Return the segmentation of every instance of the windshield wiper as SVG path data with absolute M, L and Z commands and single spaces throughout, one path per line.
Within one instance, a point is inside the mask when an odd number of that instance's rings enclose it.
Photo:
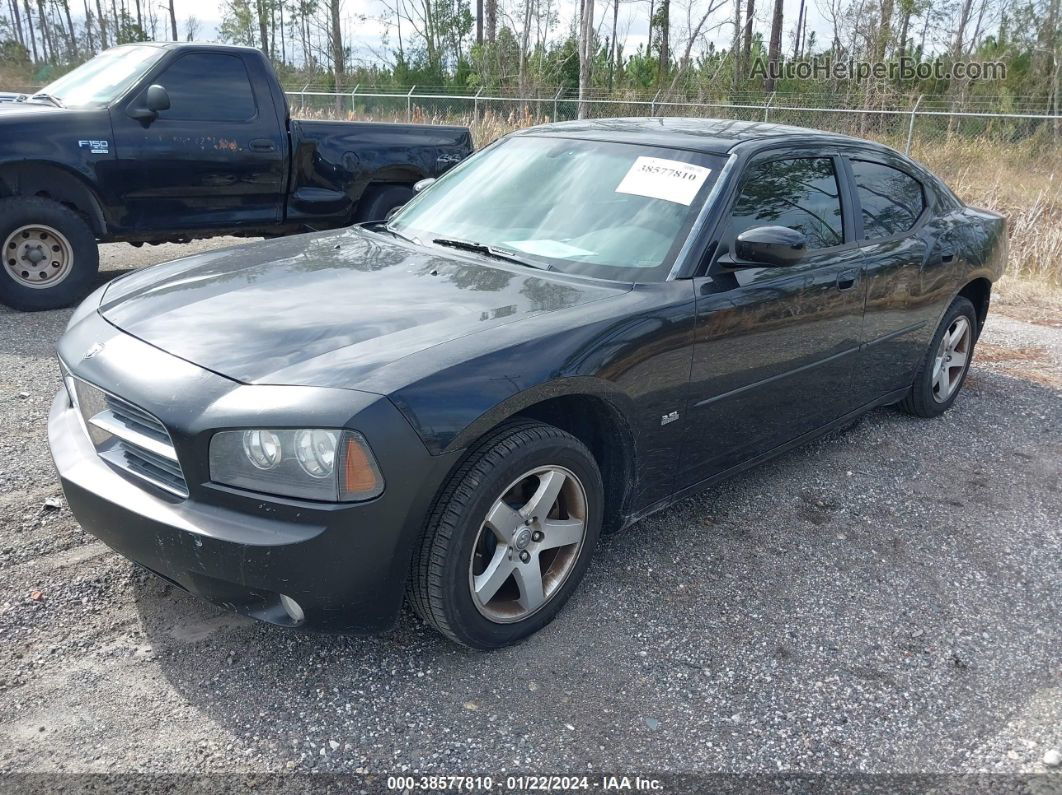
M 521 258 L 515 253 L 486 244 L 457 239 L 437 238 L 431 242 L 438 245 L 481 254 L 498 259 L 533 268 L 545 270 L 551 270 L 551 265 L 532 262 Z
M 50 94 L 44 93 L 38 93 L 33 95 L 28 99 L 33 100 L 44 100 L 49 102 L 55 106 L 63 109 L 64 106 L 60 99 Z

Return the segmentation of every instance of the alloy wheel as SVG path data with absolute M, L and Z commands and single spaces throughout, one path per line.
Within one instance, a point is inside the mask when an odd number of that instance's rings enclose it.
M 972 341 L 972 328 L 967 316 L 961 315 L 956 317 L 943 336 L 935 356 L 932 374 L 932 388 L 934 400 L 943 404 L 954 394 L 962 380 L 963 375 L 969 363 Z
M 469 585 L 474 604 L 483 616 L 496 623 L 511 623 L 523 620 L 545 606 L 561 587 L 575 566 L 585 539 L 588 503 L 584 487 L 574 473 L 560 466 L 545 466 L 529 471 L 515 480 L 493 504 L 484 520 L 474 546 L 469 567 Z

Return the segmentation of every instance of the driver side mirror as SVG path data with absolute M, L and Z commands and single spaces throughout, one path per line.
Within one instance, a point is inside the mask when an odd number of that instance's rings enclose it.
M 764 226 L 749 229 L 739 234 L 735 242 L 734 252 L 738 260 L 752 264 L 773 267 L 784 267 L 793 265 L 800 261 L 806 253 L 806 238 L 803 233 L 786 227 L 776 226 Z
M 144 95 L 145 107 L 138 107 L 129 109 L 129 114 L 132 118 L 148 123 L 157 119 L 159 112 L 170 109 L 170 101 L 167 90 L 162 85 L 154 84 L 148 87 Z

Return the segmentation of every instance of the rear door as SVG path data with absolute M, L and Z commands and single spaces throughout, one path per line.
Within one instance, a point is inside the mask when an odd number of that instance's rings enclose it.
M 286 187 L 286 134 L 278 120 L 267 85 L 252 80 L 246 57 L 242 52 L 187 51 L 168 61 L 144 83 L 163 85 L 172 105 L 149 124 L 128 117 L 124 106 L 111 111 L 127 215 L 121 225 L 148 230 L 194 230 L 276 223 L 280 221 Z M 130 106 L 143 105 L 142 92 L 130 99 Z
M 926 223 L 930 216 L 927 189 L 914 172 L 903 168 L 902 161 L 868 152 L 852 152 L 846 158 L 846 167 L 850 170 L 858 212 L 855 223 L 863 257 L 867 289 L 863 333 L 863 347 L 855 373 L 853 389 L 860 404 L 869 403 L 893 391 L 910 386 L 917 365 L 925 351 L 924 313 L 918 311 L 922 290 L 922 267 L 929 254 L 929 245 L 924 237 Z
M 719 238 L 719 244 L 707 276 L 696 279 L 697 323 L 687 418 L 690 430 L 683 455 L 685 486 L 719 474 L 833 421 L 854 407 L 850 381 L 859 345 L 863 306 L 862 255 L 855 242 L 848 188 L 840 157 L 819 151 L 764 155 L 748 164 Z M 736 235 L 757 226 L 786 226 L 804 232 L 809 250 L 801 262 L 784 268 L 735 264 L 731 253 Z

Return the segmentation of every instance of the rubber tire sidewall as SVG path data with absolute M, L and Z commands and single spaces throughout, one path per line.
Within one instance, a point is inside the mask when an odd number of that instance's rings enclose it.
M 412 199 L 415 194 L 411 187 L 403 185 L 388 185 L 384 186 L 370 186 L 359 201 L 356 213 L 357 222 L 377 222 L 386 220 L 387 213 L 396 207 L 402 206 Z
M 601 531 L 604 508 L 604 489 L 600 473 L 589 451 L 575 438 L 551 426 L 537 424 L 531 427 L 548 428 L 554 436 L 522 444 L 514 451 L 506 455 L 502 465 L 494 468 L 482 480 L 474 467 L 466 476 L 477 480 L 471 501 L 444 507 L 460 511 L 460 518 L 442 563 L 443 612 L 452 638 L 465 645 L 480 649 L 492 649 L 511 645 L 539 631 L 553 620 L 578 586 L 592 558 Z M 564 583 L 544 607 L 524 620 L 510 624 L 495 623 L 483 616 L 475 606 L 469 586 L 469 567 L 473 548 L 484 519 L 494 502 L 513 481 L 534 468 L 547 465 L 560 466 L 572 471 L 580 480 L 586 493 L 588 512 L 586 531 L 579 557 Z M 497 448 L 493 444 L 482 453 Z
M 901 402 L 901 408 L 908 413 L 918 417 L 929 418 L 941 415 L 951 407 L 961 392 L 970 369 L 979 332 L 976 311 L 972 303 L 963 296 L 955 299 L 949 307 L 932 339 L 914 380 L 910 393 Z M 959 383 L 946 401 L 939 402 L 934 398 L 932 384 L 933 365 L 942 337 L 959 316 L 965 316 L 970 324 L 971 332 L 971 341 L 967 364 Z
M 13 308 L 25 311 L 37 311 L 61 308 L 71 305 L 87 294 L 99 269 L 99 254 L 95 236 L 89 226 L 76 212 L 53 200 L 41 198 L 13 197 L 0 201 L 0 246 L 15 229 L 32 224 L 42 224 L 60 231 L 70 244 L 74 262 L 67 277 L 53 287 L 41 289 L 27 287 L 16 282 L 9 272 L 6 263 L 0 263 L 0 301 Z

